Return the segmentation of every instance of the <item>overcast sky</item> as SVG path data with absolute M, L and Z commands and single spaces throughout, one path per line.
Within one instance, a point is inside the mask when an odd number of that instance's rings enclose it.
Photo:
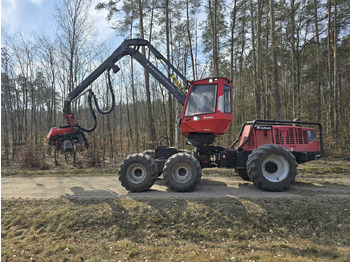
M 6 31 L 9 33 L 19 31 L 30 34 L 42 33 L 43 32 L 49 34 L 54 31 L 51 29 L 54 28 L 55 24 L 53 16 L 56 3 L 59 5 L 63 0 L 1 0 L 1 29 Z M 106 11 L 95 10 L 96 4 L 102 0 L 92 0 L 90 11 L 90 15 L 98 35 L 98 39 L 102 41 L 102 42 L 114 36 L 115 36 L 115 31 L 110 28 L 110 24 L 106 20 Z

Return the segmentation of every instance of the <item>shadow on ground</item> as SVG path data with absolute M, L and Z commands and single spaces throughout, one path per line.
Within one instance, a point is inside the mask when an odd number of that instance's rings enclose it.
M 118 198 L 118 194 L 116 192 L 109 190 L 85 190 L 84 188 L 80 187 L 73 187 L 69 189 L 72 191 L 72 194 L 67 194 L 63 195 L 60 197 L 61 199 L 78 200 L 101 200 L 101 201 L 105 200 L 114 199 Z

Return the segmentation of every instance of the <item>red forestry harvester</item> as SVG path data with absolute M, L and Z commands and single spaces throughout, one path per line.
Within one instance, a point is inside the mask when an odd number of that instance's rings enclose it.
M 76 99 L 104 72 L 108 73 L 109 86 L 114 106 L 114 96 L 109 73 L 111 69 L 116 73 L 120 69 L 115 63 L 127 54 L 135 59 L 155 77 L 183 106 L 183 113 L 180 121 L 182 134 L 188 139 L 188 143 L 194 147 L 194 151 L 190 152 L 161 144 L 150 150 L 128 156 L 121 165 L 118 173 L 120 182 L 127 190 L 137 192 L 149 189 L 155 182 L 158 176 L 162 173 L 167 184 L 172 190 L 182 192 L 191 191 L 199 184 L 203 168 L 219 167 L 232 168 L 244 179 L 252 181 L 259 188 L 269 191 L 284 191 L 294 182 L 297 171 L 297 164 L 317 159 L 323 155 L 322 128 L 320 123 L 271 120 L 256 120 L 244 123 L 236 141 L 228 148 L 213 145 L 215 138 L 226 132 L 232 120 L 232 91 L 231 80 L 223 77 L 214 77 L 193 81 L 189 81 L 147 41 L 142 39 L 131 39 L 125 41 L 94 71 L 78 86 L 69 95 L 64 106 L 64 114 L 67 124 L 56 128 L 52 128 L 47 136 L 47 143 L 64 152 L 87 148 L 88 144 L 84 132 L 92 132 L 97 126 L 96 116 L 92 106 L 93 101 L 98 112 L 104 114 L 111 113 L 113 106 L 107 111 L 102 111 L 92 90 L 88 90 L 89 96 L 89 105 L 95 123 L 89 130 L 74 123 L 74 119 L 71 109 L 71 102 Z M 173 80 L 175 84 L 144 56 L 138 51 L 141 46 L 147 47 L 163 64 Z M 190 86 L 184 89 L 174 75 L 175 74 Z M 313 127 L 318 127 L 318 132 Z

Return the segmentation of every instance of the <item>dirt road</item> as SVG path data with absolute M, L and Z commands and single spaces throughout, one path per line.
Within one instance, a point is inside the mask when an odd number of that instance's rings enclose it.
M 90 200 L 96 200 L 113 199 L 126 197 L 135 198 L 163 199 L 180 198 L 192 199 L 236 197 L 261 198 L 295 198 L 309 196 L 329 196 L 350 198 L 350 177 L 343 178 L 321 179 L 314 178 L 310 179 L 299 179 L 287 192 L 266 192 L 255 188 L 251 182 L 246 182 L 234 177 L 206 177 L 202 179 L 199 185 L 193 192 L 183 193 L 177 193 L 167 189 L 164 179 L 158 179 L 151 189 L 145 192 L 139 193 L 130 193 L 123 188 L 117 178 L 112 176 L 80 177 L 33 177 L 5 177 L 1 179 L 1 196 L 3 200 L 20 198 L 27 199 L 45 199 L 60 198 Z

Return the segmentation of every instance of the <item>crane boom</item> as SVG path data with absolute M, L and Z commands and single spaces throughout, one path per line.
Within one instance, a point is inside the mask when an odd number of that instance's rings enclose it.
M 119 67 L 115 63 L 125 56 L 129 55 L 138 61 L 140 65 L 147 69 L 151 75 L 157 79 L 167 90 L 169 90 L 182 105 L 185 103 L 186 98 L 186 94 L 168 79 L 156 66 L 143 55 L 139 52 L 139 48 L 143 46 L 148 48 L 153 54 L 156 58 L 162 61 L 172 70 L 184 81 L 187 81 L 186 77 L 181 74 L 169 61 L 146 40 L 142 39 L 126 39 L 120 46 L 116 48 L 114 52 L 99 66 L 88 76 L 73 90 L 69 93 L 64 106 L 64 110 L 63 110 L 65 114 L 71 114 L 70 103 L 76 99 L 83 92 L 102 74 L 107 71 L 112 69 L 115 73 L 119 71 Z
M 174 75 L 175 74 L 185 82 L 188 83 L 187 79 L 153 46 L 147 40 L 141 39 L 126 39 L 120 46 L 116 48 L 112 54 L 89 75 L 73 90 L 69 93 L 64 103 L 63 113 L 67 124 L 62 126 L 51 128 L 46 138 L 48 145 L 53 145 L 56 149 L 60 149 L 64 152 L 74 151 L 74 148 L 81 149 L 87 148 L 88 144 L 84 132 L 93 132 L 97 126 L 97 118 L 92 106 L 92 101 L 94 100 L 97 111 L 102 114 L 107 114 L 111 112 L 115 103 L 115 100 L 110 78 L 110 69 L 116 74 L 120 69 L 116 63 L 123 57 L 128 55 L 136 60 L 156 79 L 184 106 L 187 96 L 187 91 L 183 88 Z M 79 97 L 104 72 L 108 72 L 108 83 L 112 97 L 112 107 L 107 111 L 102 111 L 99 106 L 96 97 L 91 89 L 88 90 L 89 92 L 88 100 L 91 113 L 94 120 L 94 124 L 91 128 L 87 129 L 74 123 L 74 117 L 71 108 L 71 103 Z M 147 47 L 154 56 L 163 63 L 165 63 L 166 69 L 173 80 L 175 84 L 167 77 L 145 56 L 139 52 L 140 47 Z

